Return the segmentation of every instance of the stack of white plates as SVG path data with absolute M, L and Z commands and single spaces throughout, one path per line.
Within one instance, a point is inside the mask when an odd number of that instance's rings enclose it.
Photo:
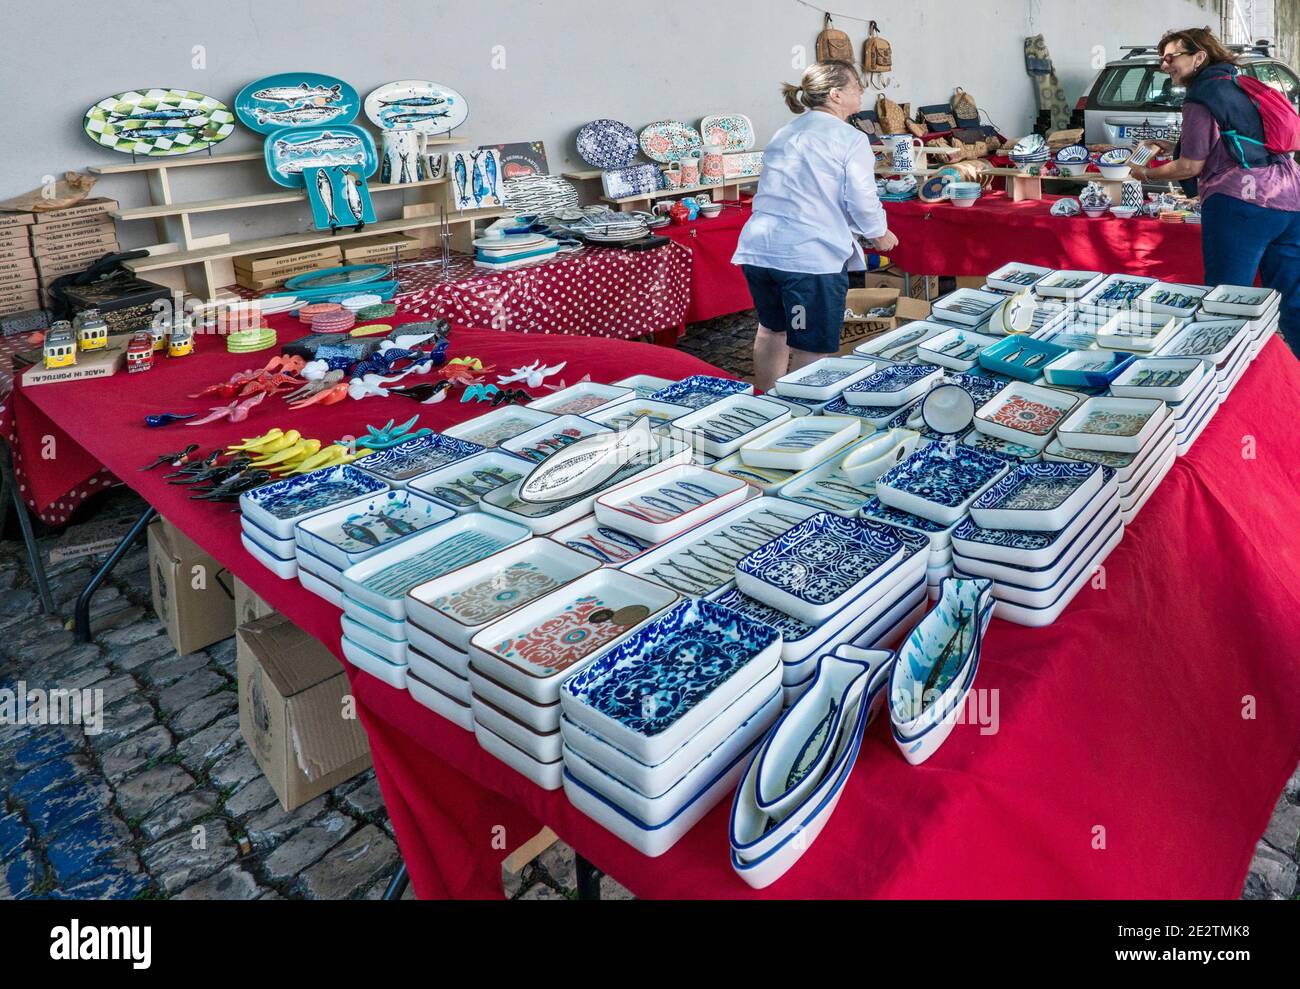
M 560 686 L 565 677 L 580 670 L 647 621 L 679 602 L 674 592 L 618 570 L 600 568 L 592 558 L 538 538 L 514 563 L 501 562 L 468 577 L 468 587 L 427 604 L 411 615 L 468 645 L 467 683 L 474 732 L 483 748 L 544 789 L 558 789 L 561 784 Z M 537 587 L 543 579 L 552 589 L 478 630 L 455 624 L 477 616 L 467 613 L 466 593 L 485 600 L 502 581 L 501 565 L 518 570 L 522 566 L 534 576 L 520 576 L 520 586 Z
M 1110 393 L 1117 397 L 1158 399 L 1168 404 L 1175 432 L 1177 456 L 1185 455 L 1219 407 L 1216 369 L 1212 361 L 1196 357 L 1178 358 L 1155 358 L 1137 359 L 1111 384 Z
M 953 533 L 955 573 L 960 577 L 993 579 L 997 616 L 1021 625 L 1040 627 L 1053 623 L 1123 536 L 1120 491 L 1113 470 L 1096 463 L 1028 463 L 1017 467 L 975 501 L 969 517 Z
M 475 266 L 499 270 L 512 268 L 548 259 L 555 256 L 560 248 L 559 242 L 540 234 L 523 234 L 495 237 L 483 237 L 473 241 L 476 252 Z
M 345 308 L 350 310 L 355 313 L 363 309 L 373 306 L 381 304 L 383 300 L 382 297 L 376 294 L 364 294 L 364 293 L 342 299 L 340 304 Z
M 1254 328 L 1248 318 L 1213 317 L 1208 320 L 1203 312 L 1201 321 L 1187 323 L 1156 352 L 1160 357 L 1196 357 L 1211 361 L 1215 366 L 1215 376 L 1219 402 L 1224 401 L 1243 374 L 1250 361 L 1251 348 L 1254 341 Z
M 635 226 L 617 227 L 595 227 L 583 230 L 583 235 L 587 240 L 597 243 L 608 243 L 615 244 L 639 240 L 649 235 L 649 227 L 642 223 Z
M 782 710 L 780 633 L 735 611 L 707 601 L 684 601 L 651 620 L 563 681 L 560 690 L 564 790 L 576 808 L 647 856 L 660 856 L 737 785 L 747 761 Z

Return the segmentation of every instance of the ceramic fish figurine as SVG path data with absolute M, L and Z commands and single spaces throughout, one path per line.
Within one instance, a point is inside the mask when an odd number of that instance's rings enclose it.
M 577 497 L 599 486 L 632 461 L 659 452 L 660 437 L 653 432 L 650 417 L 643 417 L 622 433 L 600 433 L 574 441 L 549 456 L 530 472 L 520 485 L 518 495 L 520 501 L 537 504 L 545 504 Z

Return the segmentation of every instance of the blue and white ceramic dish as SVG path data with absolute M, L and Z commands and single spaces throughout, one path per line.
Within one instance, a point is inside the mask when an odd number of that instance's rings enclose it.
M 695 375 L 681 380 L 655 393 L 651 397 L 656 400 L 701 409 L 730 395 L 737 394 L 753 394 L 753 385 L 740 381 L 704 375 Z
M 298 546 L 314 554 L 339 570 L 345 569 L 422 531 L 454 518 L 455 511 L 417 494 L 401 490 L 390 490 L 372 498 L 320 513 L 298 523 L 295 527 L 295 539 Z
M 884 504 L 927 519 L 942 526 L 949 526 L 959 521 L 973 501 L 1010 469 L 1006 461 L 956 444 L 949 450 L 945 444 L 934 444 L 919 451 L 877 479 L 876 496 Z
M 426 496 L 462 514 L 479 509 L 482 498 L 491 492 L 522 480 L 534 466 L 530 461 L 499 450 L 490 450 L 451 463 L 446 466 L 413 477 L 405 484 L 408 489 Z
M 825 357 L 777 380 L 777 387 L 782 397 L 799 398 L 815 401 L 828 401 L 849 386 L 867 377 L 877 369 L 874 362 L 854 357 Z
M 961 438 L 961 444 L 979 451 L 997 456 L 1016 463 L 1035 460 L 1040 457 L 1041 451 L 1030 446 L 1013 442 L 973 430 Z
M 1052 532 L 1059 530 L 1100 492 L 1103 479 L 1102 468 L 1097 465 L 1053 463 L 1036 463 L 1017 466 L 972 503 L 970 513 L 975 524 L 983 528 Z
M 1096 350 L 1092 351 L 1072 351 L 1051 362 L 1043 371 L 1048 384 L 1070 388 L 1105 390 L 1135 359 L 1130 353 Z
M 366 456 L 354 461 L 354 466 L 396 487 L 403 487 L 415 477 L 483 452 L 485 447 L 475 443 L 439 434 L 432 433 Z
M 234 101 L 234 109 L 241 123 L 258 134 L 268 135 L 280 129 L 352 124 L 362 106 L 357 90 L 343 80 L 323 74 L 306 72 L 289 72 L 267 76 L 250 83 L 240 90 Z
M 604 170 L 601 175 L 603 195 L 610 200 L 642 198 L 657 190 L 659 179 L 659 167 L 652 163 L 640 163 L 618 168 Z
M 293 539 L 295 522 L 319 512 L 389 490 L 389 485 L 349 465 L 341 465 L 276 481 L 240 495 L 240 511 L 252 522 L 278 539 Z
M 822 415 L 829 417 L 844 417 L 858 419 L 862 425 L 860 430 L 863 435 L 883 428 L 889 423 L 919 408 L 919 399 L 903 407 L 885 406 L 856 406 L 848 403 L 845 397 L 841 395 L 827 403 L 822 411 Z
M 1053 362 L 1069 353 L 1068 348 L 1020 334 L 1005 338 L 981 350 L 978 356 L 980 366 L 991 371 L 1024 381 L 1033 381 L 1039 379 Z
M 881 406 L 902 407 L 922 397 L 932 384 L 943 376 L 942 369 L 931 364 L 898 364 L 885 367 L 845 389 L 842 396 L 848 404 L 861 407 Z
M 675 383 L 671 379 L 645 374 L 638 374 L 613 382 L 614 385 L 633 389 L 637 397 L 644 400 L 652 398 L 654 394 Z
M 264 155 L 268 175 L 278 184 L 292 188 L 305 188 L 304 171 L 314 168 L 345 167 L 360 174 L 361 179 L 368 178 L 378 168 L 378 159 L 373 139 L 368 131 L 357 125 L 331 125 L 323 127 L 285 128 L 271 133 L 264 142 Z
M 681 465 L 661 470 L 644 473 L 636 479 L 596 498 L 594 511 L 597 521 L 617 530 L 628 532 L 648 542 L 659 543 L 748 499 L 754 490 L 744 480 L 692 465 Z
M 625 167 L 632 164 L 639 150 L 638 134 L 627 125 L 613 119 L 599 119 L 590 122 L 582 127 L 577 134 L 577 150 L 579 155 L 590 167 L 605 170 Z
M 903 541 L 882 527 L 822 512 L 797 525 L 759 549 L 745 556 L 736 565 L 737 587 L 745 593 L 813 626 L 824 622 L 898 564 L 905 554 Z

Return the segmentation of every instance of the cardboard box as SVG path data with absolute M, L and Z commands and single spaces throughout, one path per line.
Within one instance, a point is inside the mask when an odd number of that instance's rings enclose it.
M 310 261 L 319 262 L 321 267 L 336 264 L 341 257 L 340 248 L 336 243 L 317 247 L 304 249 L 237 256 L 233 260 L 234 267 L 259 277 L 267 277 L 282 268 Z
M 351 241 L 343 243 L 343 256 L 345 264 L 357 264 L 390 261 L 396 248 L 401 259 L 417 255 L 422 248 L 419 239 L 399 233 L 394 233 Z
M 287 268 L 264 274 L 255 274 L 236 269 L 235 274 L 235 283 L 241 287 L 257 291 L 280 286 L 290 277 L 338 265 L 339 258 L 335 258 L 327 262 L 311 261 L 298 263 Z
M 325 646 L 277 614 L 240 626 L 237 635 L 237 660 L 240 730 L 285 810 L 294 809 L 370 767 L 371 761 L 367 739 L 358 719 L 346 717 L 345 699 L 350 693 L 350 684 L 341 664 Z
M 106 197 L 96 197 L 86 199 L 76 205 L 54 210 L 36 212 L 34 216 L 36 224 L 58 223 L 63 221 L 105 214 L 118 208 L 118 202 Z
M 896 288 L 849 289 L 845 307 L 863 315 L 874 308 L 893 306 L 894 316 L 869 319 L 845 320 L 841 336 L 840 354 L 851 353 L 855 347 L 872 338 L 913 320 L 928 318 L 930 314 L 930 304 L 924 301 L 905 296 Z
M 153 606 L 177 652 L 184 655 L 230 637 L 235 631 L 233 576 L 183 533 L 160 516 L 150 524 L 147 532 Z
M 274 609 L 254 592 L 242 581 L 234 577 L 235 622 L 236 628 L 265 617 L 278 614 Z
M 103 229 L 114 229 L 114 221 L 106 215 L 92 215 L 39 222 L 29 229 L 30 236 L 35 241 L 61 234 L 93 232 Z
M 16 228 L 21 228 L 32 225 L 35 221 L 34 215 L 29 212 L 20 213 L 8 212 L 0 212 L 0 231 Z

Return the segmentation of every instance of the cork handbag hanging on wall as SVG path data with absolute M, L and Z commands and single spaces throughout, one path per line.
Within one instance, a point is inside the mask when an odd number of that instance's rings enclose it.
M 824 26 L 816 41 L 815 49 L 817 61 L 838 60 L 853 61 L 853 45 L 848 35 L 834 27 L 830 14 L 826 13 L 824 17 Z
M 871 85 L 883 90 L 888 81 L 883 78 L 884 73 L 892 71 L 892 45 L 878 33 L 877 23 L 873 20 L 869 22 L 869 38 L 864 42 L 862 63 Z

